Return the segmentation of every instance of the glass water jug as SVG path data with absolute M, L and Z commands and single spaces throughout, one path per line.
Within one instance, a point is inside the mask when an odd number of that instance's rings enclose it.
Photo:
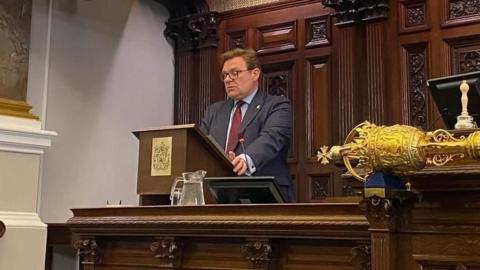
M 183 206 L 194 205 L 204 205 L 205 203 L 203 191 L 203 180 L 207 171 L 199 170 L 194 172 L 186 172 L 182 173 L 182 177 L 177 177 L 174 182 L 172 186 L 171 193 L 170 197 L 172 205 L 179 205 Z M 178 186 L 180 183 L 184 184 L 180 187 Z

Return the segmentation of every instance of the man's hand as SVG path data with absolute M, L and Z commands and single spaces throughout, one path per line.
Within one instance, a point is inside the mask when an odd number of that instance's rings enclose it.
M 231 162 L 234 167 L 233 172 L 240 176 L 245 174 L 248 168 L 245 160 L 238 156 L 235 156 L 235 153 L 231 151 L 229 151 L 228 156 L 228 158 Z

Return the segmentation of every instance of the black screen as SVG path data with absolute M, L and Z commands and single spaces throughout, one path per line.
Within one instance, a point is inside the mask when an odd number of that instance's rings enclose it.
M 285 202 L 280 191 L 278 186 L 275 181 L 273 176 L 260 176 L 250 177 L 247 176 L 243 177 L 208 177 L 204 179 L 210 192 L 219 204 L 242 204 L 281 203 Z

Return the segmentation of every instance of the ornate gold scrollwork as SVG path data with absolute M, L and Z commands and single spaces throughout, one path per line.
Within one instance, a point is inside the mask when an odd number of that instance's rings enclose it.
M 480 131 L 474 132 L 467 137 L 463 136 L 456 138 L 449 132 L 441 129 L 431 132 L 424 132 L 414 127 L 403 125 L 379 126 L 365 121 L 353 129 L 348 135 L 343 146 L 334 146 L 329 149 L 324 146 L 317 154 L 318 161 L 323 165 L 328 164 L 330 160 L 343 160 L 348 171 L 357 179 L 364 181 L 367 175 L 373 172 L 389 172 L 402 175 L 421 169 L 428 165 L 443 166 L 458 159 L 480 159 Z M 357 164 L 354 169 L 352 162 Z

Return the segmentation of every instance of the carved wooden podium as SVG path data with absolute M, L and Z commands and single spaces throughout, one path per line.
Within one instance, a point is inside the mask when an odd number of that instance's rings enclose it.
M 231 164 L 223 153 L 223 150 L 211 140 L 193 124 L 183 125 L 169 126 L 152 129 L 147 129 L 133 132 L 135 136 L 139 139 L 139 157 L 137 187 L 137 193 L 140 197 L 140 205 L 149 205 L 170 204 L 169 197 L 172 184 L 175 177 L 181 176 L 182 172 L 199 170 L 201 169 L 207 171 L 207 176 L 229 176 L 233 175 Z

